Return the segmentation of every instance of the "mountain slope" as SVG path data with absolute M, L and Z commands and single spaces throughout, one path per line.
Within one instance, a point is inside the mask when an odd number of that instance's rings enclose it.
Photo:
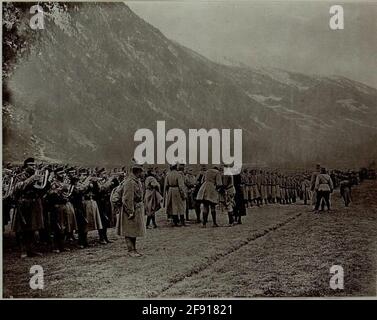
M 317 161 L 326 161 L 330 164 L 346 163 L 355 164 L 365 159 L 377 156 L 375 145 L 377 134 L 377 90 L 344 78 L 337 77 L 329 78 L 310 76 L 273 69 L 255 69 L 243 67 L 219 65 L 165 37 L 161 32 L 141 19 L 122 3 L 67 5 L 49 4 L 45 30 L 37 31 L 38 35 L 27 35 L 30 43 L 25 54 L 20 55 L 6 79 L 10 100 L 3 108 L 5 131 L 4 160 L 18 160 L 29 153 L 41 158 L 84 164 L 103 165 L 118 165 L 128 162 L 134 151 L 133 133 L 139 128 L 155 128 L 156 120 L 166 120 L 167 127 L 190 128 L 243 128 L 244 162 L 274 165 L 303 165 Z

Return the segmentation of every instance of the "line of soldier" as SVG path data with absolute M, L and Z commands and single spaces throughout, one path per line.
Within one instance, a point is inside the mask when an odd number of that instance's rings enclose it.
M 57 253 L 68 250 L 66 243 L 76 241 L 81 249 L 89 246 L 87 236 L 89 231 L 98 230 L 100 244 L 110 243 L 107 234 L 107 228 L 117 227 L 117 234 L 125 237 L 129 254 L 136 257 L 141 255 L 136 249 L 136 238 L 144 235 L 146 228 L 157 228 L 155 215 L 158 210 L 165 208 L 166 215 L 172 226 L 185 226 L 191 215 L 195 214 L 197 223 L 201 223 L 203 227 L 207 227 L 209 214 L 211 213 L 213 227 L 218 227 L 216 208 L 226 209 L 228 216 L 228 227 L 242 223 L 241 218 L 246 215 L 247 207 L 264 205 L 272 203 L 286 204 L 295 203 L 299 196 L 306 204 L 315 198 L 315 180 L 319 174 L 318 170 L 310 176 L 307 172 L 300 174 L 290 174 L 245 168 L 241 174 L 232 176 L 225 176 L 221 166 L 201 167 L 198 173 L 194 172 L 193 168 L 178 164 L 170 166 L 170 170 L 151 168 L 144 171 L 143 167 L 133 162 L 128 168 L 115 169 L 108 173 L 104 168 L 96 170 L 56 165 L 37 165 L 32 157 L 24 160 L 23 167 L 6 168 L 3 174 L 14 178 L 12 192 L 3 196 L 4 225 L 10 221 L 10 212 L 13 211 L 12 230 L 16 233 L 18 242 L 21 248 L 21 257 L 40 255 L 33 248 L 35 233 L 39 232 L 39 241 L 51 245 L 53 251 Z M 339 182 L 337 177 L 345 177 L 349 180 L 349 192 L 355 175 L 340 176 L 340 172 L 334 172 L 332 179 L 336 187 Z M 47 179 L 41 182 L 41 173 L 48 169 Z M 347 194 L 344 190 L 348 188 L 344 182 L 340 192 Z M 79 239 L 74 239 L 76 231 Z
M 49 170 L 48 179 L 41 185 L 41 175 L 36 173 L 36 165 L 33 158 L 28 158 L 24 162 L 20 172 L 15 171 L 12 192 L 3 198 L 4 224 L 10 221 L 10 212 L 13 211 L 11 227 L 16 234 L 18 243 L 21 249 L 21 257 L 41 255 L 33 250 L 32 246 L 35 234 L 38 230 L 40 243 L 52 244 L 54 253 L 69 250 L 65 246 L 66 242 L 76 240 L 73 232 L 77 230 L 79 247 L 84 248 L 88 246 L 87 233 L 92 230 L 98 230 L 100 243 L 104 244 L 112 242 L 107 238 L 107 228 L 114 226 L 114 218 L 110 202 L 111 191 L 119 184 L 118 176 L 108 177 L 103 169 L 92 175 L 85 169 L 76 170 L 76 168 L 47 165 L 41 171 Z
M 306 205 L 310 197 L 310 176 L 307 174 L 285 174 L 274 172 L 252 169 L 244 169 L 242 175 L 242 182 L 245 204 L 248 207 L 265 205 L 274 203 L 285 204 L 295 203 L 298 198 L 303 199 Z

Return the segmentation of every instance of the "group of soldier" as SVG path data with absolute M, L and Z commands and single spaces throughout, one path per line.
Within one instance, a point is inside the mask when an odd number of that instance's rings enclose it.
M 203 228 L 207 227 L 209 214 L 211 214 L 213 227 L 218 227 L 217 211 L 226 211 L 228 216 L 227 226 L 231 227 L 242 223 L 241 217 L 246 215 L 247 208 L 275 204 L 285 205 L 294 203 L 301 199 L 304 204 L 312 204 L 316 213 L 325 203 L 330 210 L 330 195 L 333 189 L 340 185 L 342 195 L 348 207 L 351 186 L 358 183 L 357 173 L 334 171 L 330 174 L 318 165 L 314 173 L 305 172 L 297 173 L 269 170 L 245 169 L 238 175 L 225 175 L 223 166 L 214 165 L 196 168 L 179 164 L 171 165 L 169 169 L 153 167 L 144 168 L 134 161 L 127 167 L 108 170 L 101 168 L 93 169 L 52 164 L 36 163 L 33 158 L 27 158 L 21 166 L 8 166 L 3 169 L 3 225 L 10 223 L 21 249 L 21 257 L 41 255 L 35 249 L 35 242 L 45 243 L 56 253 L 69 250 L 67 244 L 74 241 L 80 249 L 88 247 L 88 231 L 97 230 L 100 244 L 110 243 L 106 229 L 115 227 L 117 234 L 125 238 L 129 256 L 137 257 L 142 255 L 136 248 L 136 239 L 144 235 L 147 228 L 157 228 L 156 212 L 165 212 L 168 223 L 173 227 L 187 226 L 187 221 L 194 216 L 194 222 L 200 223 Z

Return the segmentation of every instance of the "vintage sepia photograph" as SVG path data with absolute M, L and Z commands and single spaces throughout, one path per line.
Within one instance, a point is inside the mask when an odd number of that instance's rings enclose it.
M 318 298 L 377 298 L 377 2 L 343 1 L 189 1 L 72 2 L 2 2 L 2 298 L 103 299 Z M 231 304 L 212 309 L 190 308 L 185 313 L 232 314 Z M 142 315 L 164 314 L 171 317 L 183 310 L 157 308 L 151 304 L 143 308 Z

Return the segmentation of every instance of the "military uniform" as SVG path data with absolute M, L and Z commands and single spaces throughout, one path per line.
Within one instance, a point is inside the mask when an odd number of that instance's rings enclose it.
M 222 182 L 223 190 L 222 194 L 224 202 L 225 207 L 228 213 L 229 225 L 233 224 L 234 221 L 233 212 L 235 204 L 235 199 L 234 201 L 235 194 L 235 190 L 233 180 L 233 176 L 229 175 L 223 175 L 222 178 Z
M 117 186 L 118 182 L 115 178 L 111 177 L 112 178 L 107 179 L 101 184 L 99 184 L 98 201 L 98 206 L 102 225 L 102 229 L 98 230 L 100 238 L 101 243 L 112 243 L 108 238 L 107 233 L 107 229 L 114 226 L 115 218 L 114 218 L 110 200 L 112 190 Z
M 121 199 L 121 191 L 119 191 L 123 188 L 124 180 L 116 187 L 112 190 L 110 195 L 110 199 L 112 214 L 115 220 L 115 222 L 119 219 L 119 215 L 121 211 L 122 204 Z
M 11 190 L 7 190 L 7 191 L 4 196 L 4 189 L 7 187 L 3 184 L 3 231 L 5 227 L 10 221 L 11 217 L 11 211 L 14 211 L 14 207 L 15 205 L 13 192 Z M 9 169 L 5 169 L 3 172 L 3 183 L 5 178 L 9 182 L 7 188 L 7 189 L 11 188 L 10 183 L 11 179 L 14 182 L 13 172 Z
M 120 193 L 122 201 L 122 205 L 116 227 L 117 235 L 125 237 L 128 250 L 130 255 L 135 256 L 141 255 L 136 250 L 136 238 L 145 236 L 146 228 L 144 216 L 145 214 L 144 209 L 143 192 L 143 188 L 140 181 L 132 171 L 125 180 L 118 192 Z
M 98 182 L 94 181 L 90 181 L 90 178 L 88 178 L 83 181 L 75 186 L 75 192 L 77 192 L 75 198 L 81 198 L 81 203 L 75 205 L 80 208 L 76 213 L 77 220 L 78 224 L 79 238 L 79 243 L 80 247 L 88 247 L 87 236 L 87 232 L 94 230 L 100 230 L 103 228 L 100 214 L 97 202 L 99 190 Z
M 195 202 L 195 210 L 197 218 L 196 221 L 197 223 L 201 223 L 201 205 L 200 201 L 197 200 L 197 195 L 203 182 L 204 176 L 203 172 L 201 171 L 195 178 L 195 185 L 192 196 Z
M 265 179 L 266 181 L 266 196 L 269 203 L 273 202 L 272 201 L 272 178 L 270 173 L 266 173 Z
M 86 219 L 87 223 L 85 227 L 85 231 L 88 232 L 94 230 L 98 230 L 103 228 L 102 223 L 101 217 L 99 211 L 97 200 L 99 189 L 98 183 L 93 181 L 89 183 L 83 195 L 83 201 L 84 215 Z
M 312 205 L 315 206 L 317 197 L 317 191 L 315 189 L 315 185 L 316 179 L 319 174 L 319 169 L 317 165 L 317 171 L 313 172 L 311 176 L 311 182 L 310 180 L 312 195 Z
M 267 205 L 267 186 L 265 174 L 264 175 L 263 171 L 259 171 L 261 172 L 257 175 L 257 183 L 260 195 L 261 201 L 262 204 L 263 202 L 264 201 Z
M 174 225 L 178 225 L 178 220 L 180 216 L 182 224 L 184 224 L 185 202 L 185 188 L 183 175 L 177 171 L 175 167 L 172 167 L 172 170 L 166 175 L 165 182 L 165 193 L 164 191 L 166 213 L 169 218 L 173 218 Z
M 81 183 L 74 182 L 74 187 L 71 194 L 69 198 L 72 205 L 74 209 L 77 224 L 78 238 L 78 245 L 83 248 L 88 246 L 87 237 L 87 230 L 86 226 L 88 222 L 84 211 L 83 200 L 84 193 L 87 187 L 87 186 Z
M 210 208 L 214 227 L 217 226 L 216 217 L 216 212 L 215 207 L 219 200 L 219 194 L 218 190 L 222 187 L 222 180 L 220 172 L 217 168 L 213 168 L 206 171 L 203 178 L 203 183 L 200 188 L 197 195 L 197 200 L 202 203 L 203 221 L 203 226 L 206 226 L 207 221 L 209 212 Z
M 121 236 L 132 237 L 141 237 L 145 235 L 144 211 L 143 194 L 143 189 L 140 181 L 131 173 L 126 179 L 119 191 L 121 195 L 122 203 L 121 211 L 117 225 L 117 234 Z
M 287 204 L 287 197 L 288 199 L 287 191 L 286 180 L 286 176 L 284 175 L 282 175 L 280 179 L 280 183 L 281 199 L 281 203 L 283 204 Z
M 242 191 L 245 204 L 246 207 L 248 200 L 248 174 L 247 169 L 245 169 L 242 171 L 241 178 L 241 191 Z
M 22 256 L 32 256 L 34 253 L 31 248 L 35 231 L 38 231 L 44 228 L 43 210 L 42 197 L 45 192 L 45 189 L 38 189 L 33 186 L 36 180 L 35 176 L 25 172 L 24 172 L 16 177 L 16 183 L 14 189 L 14 194 L 16 202 L 16 206 L 12 223 L 12 230 L 18 234 L 21 246 Z
M 151 221 L 153 225 L 156 228 L 157 226 L 155 219 L 155 214 L 161 207 L 161 203 L 163 199 L 160 192 L 160 185 L 154 176 L 150 175 L 145 180 L 145 199 L 144 197 L 145 212 L 147 216 L 147 224 L 146 222 L 147 228 L 149 225 Z
M 346 176 L 342 176 L 340 182 L 340 194 L 344 201 L 346 207 L 348 207 L 350 202 L 351 202 L 351 191 L 352 183 L 350 178 Z
M 252 172 L 250 170 L 247 175 L 247 202 L 248 206 L 252 206 L 252 203 L 254 199 L 254 191 L 252 186 L 253 182 Z
M 196 201 L 194 197 L 194 194 L 196 182 L 196 177 L 190 172 L 189 172 L 185 174 L 184 181 L 186 188 L 187 192 L 186 205 L 186 220 L 189 220 L 189 214 L 190 212 L 195 210 L 195 204 Z
M 310 181 L 306 178 L 308 177 L 304 177 L 302 181 L 301 186 L 303 197 L 304 204 L 307 205 L 309 200 L 311 199 L 310 190 Z
M 66 204 L 68 199 L 64 195 L 64 185 L 63 181 L 57 180 L 55 179 L 52 183 L 49 191 L 47 195 L 50 206 L 50 225 L 54 240 L 54 249 L 58 252 L 65 250 L 64 245 L 64 236 L 66 231 L 67 225 L 67 208 Z
M 323 170 L 321 170 L 321 173 L 317 175 L 315 185 L 315 189 L 317 192 L 317 199 L 315 207 L 316 212 L 319 209 L 320 203 L 322 199 L 323 198 L 327 206 L 328 210 L 330 210 L 330 195 L 333 191 L 333 183 L 329 175 Z
M 256 201 L 256 202 L 258 206 L 260 205 L 261 197 L 259 189 L 257 182 L 257 175 L 255 170 L 252 175 L 251 181 L 253 192 L 253 200 Z
M 241 179 L 240 175 L 234 175 L 232 176 L 233 180 L 233 183 L 235 192 L 234 201 L 233 216 L 234 214 L 235 221 L 237 224 L 241 224 L 241 217 L 246 215 L 246 208 L 244 204 L 244 200 L 242 191 L 241 186 Z
M 281 183 L 281 178 L 280 174 L 276 174 L 276 181 L 275 179 L 276 187 L 276 201 L 279 203 L 281 203 L 281 191 L 280 187 Z
M 271 198 L 273 203 L 276 203 L 277 193 L 277 177 L 275 173 L 271 174 Z

